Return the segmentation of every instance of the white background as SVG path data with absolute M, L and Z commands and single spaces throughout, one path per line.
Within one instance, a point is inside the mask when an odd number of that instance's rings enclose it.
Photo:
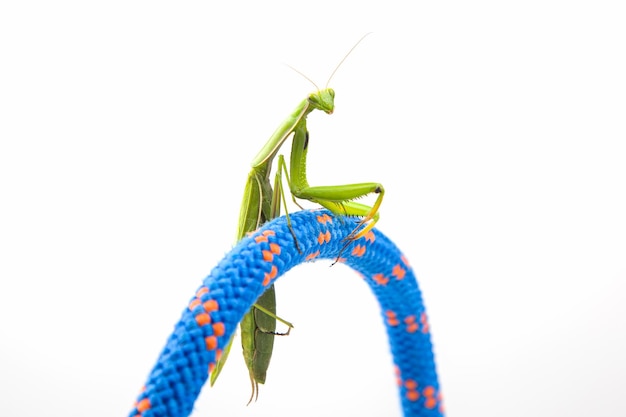
M 379 180 L 387 190 L 378 227 L 398 244 L 415 267 L 429 312 L 446 408 L 450 416 L 626 416 L 625 282 L 626 278 L 626 14 L 619 1 L 431 2 L 314 1 L 221 2 L 227 6 L 214 6 L 207 2 L 4 2 L 0 8 L 0 416 L 126 416 L 172 327 L 202 279 L 232 245 L 248 164 L 276 126 L 315 87 L 284 64 L 292 65 L 322 86 L 338 62 L 363 34 L 373 31 L 345 62 L 330 83 L 337 93 L 335 115 L 312 114 L 308 174 L 312 186 Z M 250 387 L 239 351 L 234 351 L 216 387 L 203 389 L 194 416 L 401 415 L 386 337 L 376 301 L 352 270 L 323 262 L 294 269 L 277 284 L 279 314 L 297 325 L 292 335 L 276 341 L 274 359 L 257 403 L 246 407 Z

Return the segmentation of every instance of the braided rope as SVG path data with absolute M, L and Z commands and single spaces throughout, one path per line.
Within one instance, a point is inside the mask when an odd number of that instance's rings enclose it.
M 242 317 L 267 287 L 288 270 L 300 263 L 320 259 L 335 259 L 344 246 L 343 239 L 351 233 L 357 224 L 355 220 L 335 217 L 327 210 L 297 212 L 289 216 L 302 253 L 297 251 L 284 217 L 273 220 L 241 241 L 212 271 L 195 294 L 167 342 L 131 412 L 130 417 L 185 417 L 191 413 L 194 402 L 221 352 L 228 342 Z M 405 417 L 430 416 L 443 416 L 443 409 L 426 314 L 416 279 L 406 259 L 392 242 L 378 230 L 374 229 L 365 236 L 353 242 L 342 252 L 340 261 L 345 263 L 362 275 L 379 301 L 392 352 L 399 391 Z

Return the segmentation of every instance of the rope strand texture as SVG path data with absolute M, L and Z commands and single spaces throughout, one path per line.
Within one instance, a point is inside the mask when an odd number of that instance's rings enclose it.
M 131 417 L 187 417 L 191 412 L 195 401 L 222 351 L 235 331 L 240 320 L 266 288 L 280 276 L 298 264 L 321 259 L 336 259 L 346 243 L 342 240 L 351 233 L 358 223 L 352 218 L 337 218 L 328 210 L 299 211 L 289 216 L 302 253 L 298 252 L 284 216 L 273 220 L 239 242 L 212 271 L 197 291 L 168 340 L 130 414 Z M 405 417 L 443 416 L 443 408 L 426 313 L 416 279 L 408 262 L 395 245 L 378 230 L 374 229 L 365 236 L 353 242 L 342 252 L 340 262 L 347 264 L 361 275 L 373 291 L 379 302 L 393 357 L 399 392 Z

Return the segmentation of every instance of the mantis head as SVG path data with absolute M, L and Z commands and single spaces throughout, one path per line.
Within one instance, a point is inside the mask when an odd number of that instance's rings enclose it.
M 324 89 L 320 90 L 312 80 L 296 69 L 290 66 L 288 66 L 313 84 L 317 90 L 316 92 L 309 95 L 308 100 L 310 105 L 315 109 L 321 110 L 328 114 L 332 114 L 334 110 L 334 101 L 335 93 L 333 89 L 327 87 L 338 69 L 356 47 L 364 38 L 371 33 L 366 33 L 348 52 L 334 69 L 329 78 Z
M 334 101 L 335 93 L 333 89 L 329 88 L 325 88 L 309 95 L 308 99 L 310 104 L 316 109 L 323 111 L 328 114 L 332 114 L 334 110 Z

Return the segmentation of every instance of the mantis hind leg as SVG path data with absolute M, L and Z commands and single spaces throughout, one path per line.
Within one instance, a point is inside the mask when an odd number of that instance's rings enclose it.
M 263 314 L 268 316 L 275 321 L 279 321 L 287 326 L 287 332 L 277 332 L 273 329 L 265 328 L 260 325 L 261 321 L 257 315 L 257 329 L 265 334 L 271 334 L 277 336 L 284 336 L 289 335 L 292 328 L 294 328 L 293 324 L 281 318 L 271 311 L 265 308 L 259 304 L 254 304 L 254 307 L 258 310 L 255 315 L 259 314 Z
M 244 356 L 249 373 L 252 391 L 248 404 L 254 399 L 258 397 L 259 385 L 265 383 L 267 371 L 272 354 L 275 335 L 289 335 L 291 329 L 293 325 L 277 316 L 275 313 L 276 304 L 273 284 L 259 297 L 250 312 L 244 316 L 241 326 L 242 330 L 242 344 Z M 285 333 L 276 332 L 276 321 L 278 320 L 288 326 L 288 331 Z M 244 329 L 247 329 L 244 335 Z
M 272 201 L 272 212 L 275 213 L 277 218 L 280 214 L 280 203 L 279 199 L 282 201 L 285 212 L 285 214 L 287 225 L 294 240 L 296 248 L 301 255 L 302 253 L 297 238 L 291 224 L 291 222 L 287 206 L 287 203 L 282 182 L 282 174 L 285 173 L 289 184 L 289 178 L 283 155 L 278 155 L 278 168 L 275 176 L 274 187 L 274 193 Z M 297 202 L 292 193 L 292 201 L 301 209 L 303 209 Z

